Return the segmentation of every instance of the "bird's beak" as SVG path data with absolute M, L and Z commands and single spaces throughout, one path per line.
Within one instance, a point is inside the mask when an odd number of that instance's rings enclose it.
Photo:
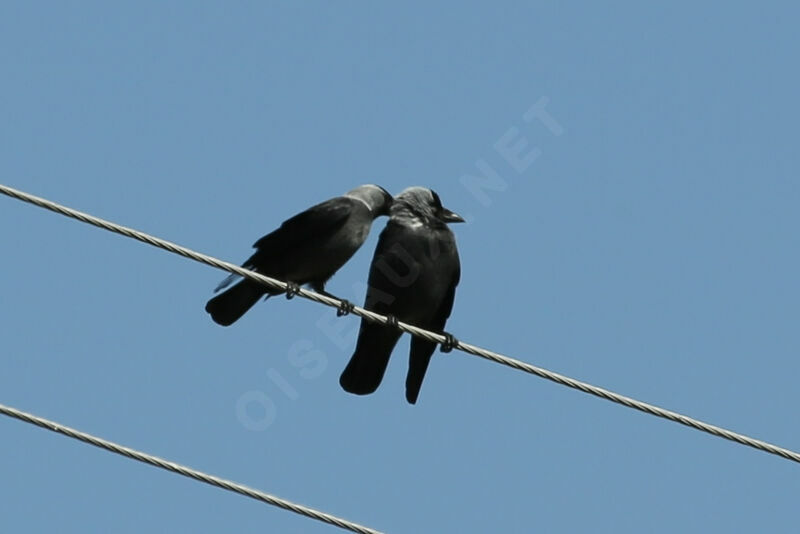
M 439 217 L 442 220 L 447 223 L 462 223 L 466 220 L 456 213 L 449 210 L 445 208 L 442 208 Z

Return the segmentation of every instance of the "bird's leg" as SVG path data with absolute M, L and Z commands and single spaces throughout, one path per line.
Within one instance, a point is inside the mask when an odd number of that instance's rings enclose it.
M 293 282 L 286 282 L 286 295 L 287 301 L 295 297 L 300 291 L 300 286 Z
M 350 314 L 353 310 L 355 306 L 352 302 L 348 301 L 330 293 L 324 289 L 324 283 L 314 282 L 309 284 L 314 291 L 331 299 L 339 300 L 340 304 L 337 308 L 337 316 L 341 317 Z
M 350 314 L 354 310 L 355 306 L 353 303 L 345 299 L 340 299 L 340 303 L 337 310 L 337 316 L 341 317 Z
M 441 345 L 441 351 L 444 353 L 448 353 L 458 346 L 459 342 L 457 338 L 456 338 L 451 334 L 447 332 L 442 332 L 442 334 L 445 338 L 444 342 Z
M 396 329 L 397 327 L 398 329 L 398 319 L 393 315 L 387 315 L 386 318 L 386 325 Z

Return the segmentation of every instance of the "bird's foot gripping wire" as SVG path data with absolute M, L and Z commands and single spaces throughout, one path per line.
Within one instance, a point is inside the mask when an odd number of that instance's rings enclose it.
M 386 318 L 386 326 L 389 326 L 393 328 L 397 328 L 398 326 L 398 319 L 393 315 L 387 315 Z
M 294 298 L 300 291 L 300 286 L 293 282 L 286 282 L 286 296 L 287 300 Z
M 349 314 L 355 309 L 355 305 L 351 302 L 342 298 L 336 312 L 338 317 L 345 316 Z
M 448 353 L 458 346 L 459 342 L 457 338 L 456 338 L 451 334 L 447 332 L 442 332 L 442 334 L 445 338 L 444 342 L 441 343 L 441 352 Z

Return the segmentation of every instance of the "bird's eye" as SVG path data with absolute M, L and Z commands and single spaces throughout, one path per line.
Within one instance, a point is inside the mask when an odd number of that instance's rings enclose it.
M 436 208 L 441 209 L 442 207 L 441 201 L 438 195 L 435 191 L 431 190 L 431 192 L 433 199 L 433 203 Z

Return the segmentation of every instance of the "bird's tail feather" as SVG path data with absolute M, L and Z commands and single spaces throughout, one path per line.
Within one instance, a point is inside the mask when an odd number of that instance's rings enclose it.
M 401 333 L 393 328 L 388 328 L 364 322 L 362 325 L 356 350 L 342 374 L 340 378 L 340 385 L 347 392 L 359 395 L 364 395 L 372 393 L 377 389 L 381 382 L 388 364 L 391 353 Z
M 215 322 L 223 326 L 228 326 L 232 324 L 240 318 L 265 294 L 273 294 L 273 291 L 268 290 L 265 286 L 249 280 L 244 280 L 229 289 L 209 300 L 205 308 Z
M 419 338 L 414 337 L 411 342 L 408 373 L 406 380 L 406 399 L 411 404 L 415 404 L 417 400 L 430 360 L 438 344 Z

